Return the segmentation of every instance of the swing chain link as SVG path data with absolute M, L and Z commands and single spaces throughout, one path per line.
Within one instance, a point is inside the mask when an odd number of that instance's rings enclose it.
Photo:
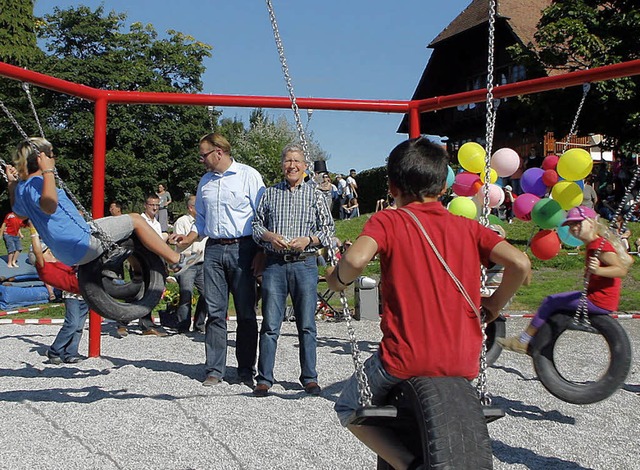
M 488 22 L 489 27 L 488 36 L 487 87 L 486 104 L 485 168 L 484 166 L 483 206 L 480 221 L 484 226 L 489 226 L 489 208 L 490 200 L 489 196 L 490 172 L 490 163 L 496 119 L 496 112 L 500 102 L 493 97 L 495 33 L 496 0 L 490 0 Z M 479 363 L 479 372 L 476 384 L 476 392 L 482 405 L 491 405 L 491 398 L 488 392 L 487 377 L 486 345 L 487 341 L 486 330 L 486 321 L 484 312 L 481 308 L 482 314 L 480 320 L 483 338 Z M 483 265 L 481 271 L 481 294 L 487 293 L 487 270 Z
M 313 179 L 313 173 L 310 155 L 304 127 L 301 119 L 296 97 L 294 91 L 292 80 L 290 75 L 283 44 L 279 31 L 274 9 L 271 0 L 266 0 L 270 20 L 279 57 L 284 78 L 291 102 L 291 107 L 293 111 L 295 122 L 305 159 L 309 169 L 310 175 Z
M 576 135 L 577 131 L 577 124 L 589 91 L 590 91 L 591 83 L 583 83 L 583 93 L 577 110 L 569 132 L 563 145 L 563 153 L 567 151 L 569 145 L 572 138 Z
M 342 316 L 346 323 L 351 349 L 351 354 L 355 368 L 355 376 L 358 384 L 359 398 L 359 402 L 360 406 L 368 407 L 372 405 L 372 400 L 373 396 L 369 385 L 368 378 L 365 372 L 364 365 L 361 356 L 361 352 L 358 345 L 355 330 L 352 323 L 352 318 L 348 304 L 346 293 L 344 290 L 340 292 L 340 298 L 343 312 Z M 328 248 L 328 253 L 332 266 L 337 265 L 336 248 L 332 243 Z
M 40 135 L 44 140 L 45 135 L 37 112 L 32 97 L 29 83 L 25 82 L 22 82 L 22 87 L 28 99 L 29 103 L 31 109 L 37 124 L 40 134 Z

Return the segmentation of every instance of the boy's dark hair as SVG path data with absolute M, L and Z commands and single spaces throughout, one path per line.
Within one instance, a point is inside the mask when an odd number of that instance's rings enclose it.
M 436 197 L 440 195 L 444 188 L 447 176 L 449 157 L 445 149 L 441 146 L 430 141 L 423 137 L 407 140 L 393 148 L 387 162 L 387 171 L 389 180 L 402 194 L 413 196 L 419 199 L 426 197 Z

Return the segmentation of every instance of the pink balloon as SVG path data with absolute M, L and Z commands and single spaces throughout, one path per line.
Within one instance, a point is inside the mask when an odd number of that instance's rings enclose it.
M 463 172 L 456 175 L 452 188 L 454 193 L 459 196 L 473 196 L 478 192 L 478 188 L 482 186 L 481 185 L 480 178 L 478 174 L 467 172 Z
M 537 196 L 529 193 L 525 193 L 518 196 L 515 200 L 513 204 L 513 208 L 514 214 L 518 219 L 525 221 L 531 220 L 531 212 L 536 203 L 541 199 Z
M 542 167 L 543 170 L 554 170 L 556 169 L 559 158 L 558 156 L 554 155 L 549 155 L 543 160 Z
M 500 148 L 492 156 L 490 165 L 497 173 L 501 177 L 507 177 L 512 175 L 519 168 L 520 162 L 520 157 L 515 151 L 509 148 Z
M 505 195 L 503 189 L 499 186 L 495 184 L 489 184 L 488 190 L 489 196 L 489 207 L 494 208 L 500 206 L 504 201 Z M 474 197 L 478 205 L 481 207 L 484 205 L 484 184 Z
M 542 180 L 543 182 L 547 187 L 551 187 L 557 183 L 559 179 L 559 177 L 556 171 L 552 169 L 547 169 L 549 170 L 545 170 L 542 176 Z

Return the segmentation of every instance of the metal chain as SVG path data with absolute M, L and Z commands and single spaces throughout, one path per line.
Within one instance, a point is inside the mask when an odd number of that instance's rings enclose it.
M 209 117 L 209 121 L 211 130 L 211 132 L 214 132 L 215 130 L 214 111 L 214 106 L 207 106 L 208 113 Z
M 576 135 L 577 129 L 577 124 L 588 93 L 590 89 L 591 85 L 590 83 L 583 83 L 583 92 L 582 97 L 572 123 L 569 134 L 567 136 L 563 146 L 563 154 L 567 149 L 569 144 L 572 137 Z
M 22 82 L 22 87 L 24 91 L 28 98 L 29 104 L 35 119 L 42 138 L 45 138 L 45 135 L 34 104 L 30 90 L 30 85 L 26 82 Z
M 293 111 L 296 126 L 305 158 L 312 178 L 313 173 L 309 151 L 304 127 L 301 120 L 299 109 L 293 87 L 292 80 L 290 76 L 283 44 L 280 35 L 274 9 L 271 0 L 266 0 L 266 2 L 273 31 L 275 41 L 284 77 L 291 102 L 291 107 Z
M 499 100 L 494 100 L 493 94 L 495 43 L 495 20 L 496 16 L 497 0 L 490 0 L 488 22 L 489 25 L 488 38 L 487 84 L 486 107 L 485 162 L 485 181 L 483 189 L 484 195 L 481 222 L 484 226 L 488 226 L 489 206 L 490 163 L 494 134 L 496 118 L 496 111 L 499 104 Z M 487 345 L 486 328 L 486 319 L 483 312 L 481 324 L 483 336 L 479 367 L 479 373 L 476 385 L 476 392 L 482 404 L 487 405 L 491 405 L 491 398 L 488 391 L 487 380 L 486 343 Z M 485 292 L 487 279 L 486 268 L 481 268 L 481 291 Z

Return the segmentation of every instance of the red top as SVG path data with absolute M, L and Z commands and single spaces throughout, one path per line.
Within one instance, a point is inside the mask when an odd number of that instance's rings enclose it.
M 80 294 L 78 279 L 75 270 L 64 263 L 58 262 L 45 262 L 41 268 L 36 262 L 36 269 L 41 280 L 47 284 L 67 292 L 75 294 Z
M 587 291 L 587 298 L 595 305 L 605 310 L 614 311 L 618 310 L 621 287 L 621 278 L 612 278 L 600 276 L 592 273 L 589 279 L 589 283 Z M 611 252 L 616 253 L 615 248 L 606 240 L 600 237 L 587 245 L 586 262 L 587 266 L 590 257 L 594 256 L 595 252 L 600 246 L 602 241 L 604 241 L 600 252 Z
M 20 228 L 26 226 L 25 221 L 17 217 L 14 212 L 9 212 L 5 217 L 3 223 L 6 227 L 5 233 L 12 236 L 18 236 Z
M 378 212 L 371 217 L 361 233 L 372 238 L 378 243 L 381 265 L 381 285 L 383 304 L 381 327 L 383 334 L 380 349 L 382 363 L 389 373 L 400 378 L 419 376 L 462 376 L 472 380 L 478 375 L 482 336 L 478 318 L 443 267 L 414 221 L 401 210 Z M 426 203 L 413 203 L 407 206 L 419 219 L 453 272 L 464 286 L 476 306 L 480 306 L 481 260 L 486 266 L 491 250 L 503 239 L 476 221 L 451 214 L 438 202 Z

